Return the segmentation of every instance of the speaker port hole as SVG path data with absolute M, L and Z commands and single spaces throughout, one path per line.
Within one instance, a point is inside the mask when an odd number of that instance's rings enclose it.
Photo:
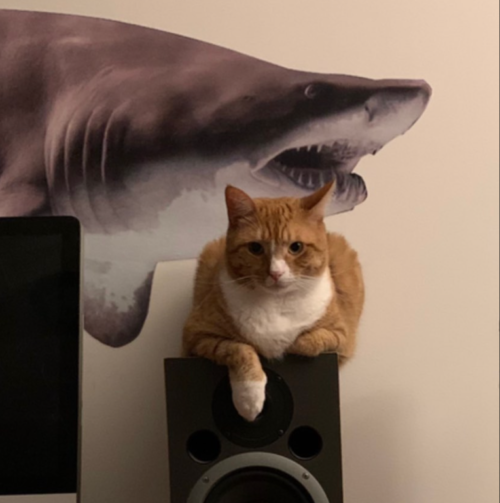
M 215 461 L 219 456 L 221 452 L 221 444 L 219 438 L 212 432 L 207 430 L 204 430 L 193 433 L 189 438 L 187 444 L 187 451 L 193 460 L 199 463 L 206 464 Z
M 314 428 L 305 426 L 297 428 L 293 431 L 289 438 L 289 448 L 292 454 L 297 458 L 303 460 L 309 460 L 314 458 L 319 455 L 323 447 L 323 441 L 321 436 Z

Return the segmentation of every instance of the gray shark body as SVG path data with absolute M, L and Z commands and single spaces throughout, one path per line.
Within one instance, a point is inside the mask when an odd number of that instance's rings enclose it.
M 96 339 L 115 347 L 129 343 L 139 334 L 147 314 L 154 268 L 161 261 L 195 257 L 206 242 L 224 232 L 226 222 L 223 193 L 228 182 L 255 196 L 274 197 L 306 194 L 334 178 L 338 188 L 329 208 L 329 215 L 350 210 L 367 198 L 365 183 L 353 170 L 363 155 L 372 154 L 413 125 L 423 113 L 432 91 L 424 81 L 376 80 L 340 75 L 326 75 L 290 70 L 222 48 L 172 34 L 116 22 L 71 16 L 0 11 L 0 215 L 76 215 L 86 231 L 85 327 Z

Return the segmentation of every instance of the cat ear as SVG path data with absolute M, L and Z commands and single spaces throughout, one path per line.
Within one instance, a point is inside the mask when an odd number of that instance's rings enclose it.
M 250 219 L 256 213 L 256 207 L 254 202 L 251 197 L 241 190 L 228 184 L 225 191 L 226 202 L 230 226 L 237 226 L 241 221 Z
M 334 180 L 325 185 L 320 189 L 311 195 L 301 199 L 301 207 L 308 212 L 308 217 L 314 221 L 321 222 L 324 218 L 326 209 L 331 200 L 334 190 L 335 184 Z

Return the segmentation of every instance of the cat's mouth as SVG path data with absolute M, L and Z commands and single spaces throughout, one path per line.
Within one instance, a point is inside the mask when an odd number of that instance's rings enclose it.
M 372 148 L 368 152 L 343 141 L 337 141 L 330 144 L 314 145 L 288 149 L 280 153 L 266 164 L 266 168 L 283 175 L 299 188 L 307 190 L 316 190 L 328 182 L 341 179 L 345 175 L 350 175 L 362 157 L 368 153 L 376 154 L 380 148 Z M 356 177 L 359 183 L 364 183 L 359 175 L 351 175 Z

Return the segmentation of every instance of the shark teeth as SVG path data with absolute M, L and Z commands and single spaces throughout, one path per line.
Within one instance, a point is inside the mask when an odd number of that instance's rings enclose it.
M 320 144 L 318 145 L 310 145 L 291 149 L 291 151 L 297 152 L 301 152 L 320 153 L 324 151 L 332 150 L 333 149 L 335 145 Z
M 316 189 L 333 180 L 336 178 L 336 172 L 334 168 L 322 170 L 307 168 L 293 168 L 278 164 L 277 169 L 289 178 L 296 184 L 301 187 L 307 189 Z
M 275 157 L 269 166 L 286 176 L 298 186 L 307 190 L 316 189 L 337 178 L 338 174 L 346 170 L 351 171 L 361 156 L 366 154 L 365 150 L 361 151 L 359 146 L 355 146 L 347 140 L 339 139 L 330 143 L 324 143 L 313 145 L 306 145 L 285 150 Z M 371 151 L 376 150 L 379 146 L 374 144 Z
M 366 152 L 360 153 L 359 147 L 355 147 L 346 140 L 337 140 L 330 143 L 323 143 L 291 148 L 282 152 L 282 153 L 275 158 L 280 162 L 280 157 L 300 156 L 310 156 L 313 161 L 315 156 L 319 156 L 316 159 L 325 158 L 338 162 L 344 162 L 365 154 Z M 375 145 L 371 151 L 374 155 L 381 147 Z M 288 165 L 288 162 L 281 162 L 284 164 Z M 300 162 L 298 164 L 300 167 Z M 317 167 L 313 165 L 312 167 Z

